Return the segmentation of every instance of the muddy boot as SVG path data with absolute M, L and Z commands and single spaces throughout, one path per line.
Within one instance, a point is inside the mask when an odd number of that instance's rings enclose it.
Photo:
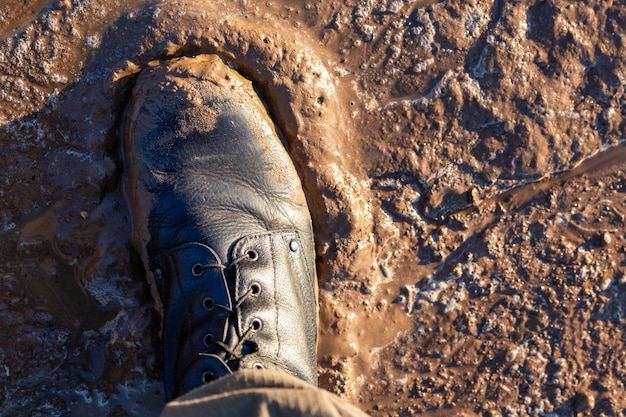
M 126 117 L 124 139 L 126 171 L 125 190 L 133 216 L 133 243 L 143 257 L 148 277 L 157 293 L 157 306 L 162 310 L 163 370 L 166 395 L 169 400 L 205 383 L 244 368 L 277 369 L 316 384 L 317 300 L 313 239 L 310 217 L 298 175 L 251 83 L 226 65 L 216 55 L 200 55 L 170 60 L 146 70 L 139 76 Z

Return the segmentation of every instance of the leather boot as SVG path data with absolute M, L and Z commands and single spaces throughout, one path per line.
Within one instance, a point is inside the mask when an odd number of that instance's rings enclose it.
M 162 310 L 163 372 L 167 400 L 242 368 L 268 368 L 281 370 L 316 385 L 317 299 L 313 238 L 310 216 L 299 177 L 263 105 L 249 81 L 230 68 L 217 55 L 199 55 L 169 60 L 144 70 L 138 78 L 126 116 L 124 131 L 125 191 L 133 217 L 133 243 L 143 258 L 149 280 L 156 287 L 157 305 Z

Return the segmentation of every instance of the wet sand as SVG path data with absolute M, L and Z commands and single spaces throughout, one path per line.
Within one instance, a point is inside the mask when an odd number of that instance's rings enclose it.
M 163 404 L 158 337 L 158 320 L 137 254 L 130 249 L 130 213 L 121 191 L 120 127 L 136 75 L 152 62 L 184 55 L 215 52 L 254 84 L 278 127 L 302 178 L 315 228 L 321 315 L 319 358 L 320 384 L 375 416 L 523 416 L 620 415 L 626 413 L 626 245 L 623 226 L 626 213 L 626 78 L 623 46 L 626 39 L 626 5 L 609 1 L 447 1 L 401 0 L 323 2 L 243 0 L 219 5 L 206 1 L 8 0 L 0 8 L 0 160 L 5 172 L 0 186 L 0 360 L 0 415 L 157 415 Z

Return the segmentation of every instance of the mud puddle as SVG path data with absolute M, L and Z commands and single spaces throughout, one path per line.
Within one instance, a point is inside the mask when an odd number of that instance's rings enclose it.
M 281 131 L 303 181 L 314 222 L 318 260 L 321 318 L 319 364 L 320 384 L 376 416 L 449 415 L 514 416 L 618 415 L 624 412 L 626 259 L 624 252 L 624 144 L 626 73 L 620 40 L 626 26 L 626 9 L 617 2 L 380 1 L 300 2 L 229 1 L 225 6 L 203 1 L 178 2 L 73 0 L 56 2 L 5 2 L 0 8 L 0 159 L 5 173 L 0 185 L 0 321 L 6 333 L 0 339 L 1 415 L 156 415 L 161 405 L 158 323 L 136 256 L 129 248 L 130 215 L 120 193 L 119 126 L 135 77 L 150 62 L 188 54 L 216 53 L 253 82 Z

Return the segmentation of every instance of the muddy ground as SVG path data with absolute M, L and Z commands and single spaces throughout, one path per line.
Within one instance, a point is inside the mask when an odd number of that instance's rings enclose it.
M 626 55 L 626 2 L 619 0 L 562 1 L 558 0 L 414 0 L 272 1 L 4 0 L 0 6 L 0 269 L 0 416 L 96 416 L 157 415 L 163 404 L 158 337 L 158 320 L 135 253 L 129 247 L 130 217 L 119 186 L 124 175 L 119 153 L 120 124 L 136 75 L 152 61 L 199 53 L 217 53 L 254 83 L 277 124 L 302 177 L 313 216 L 318 257 L 321 319 L 319 354 L 320 384 L 375 416 L 605 416 L 626 416 L 626 245 L 623 226 L 626 213 Z

